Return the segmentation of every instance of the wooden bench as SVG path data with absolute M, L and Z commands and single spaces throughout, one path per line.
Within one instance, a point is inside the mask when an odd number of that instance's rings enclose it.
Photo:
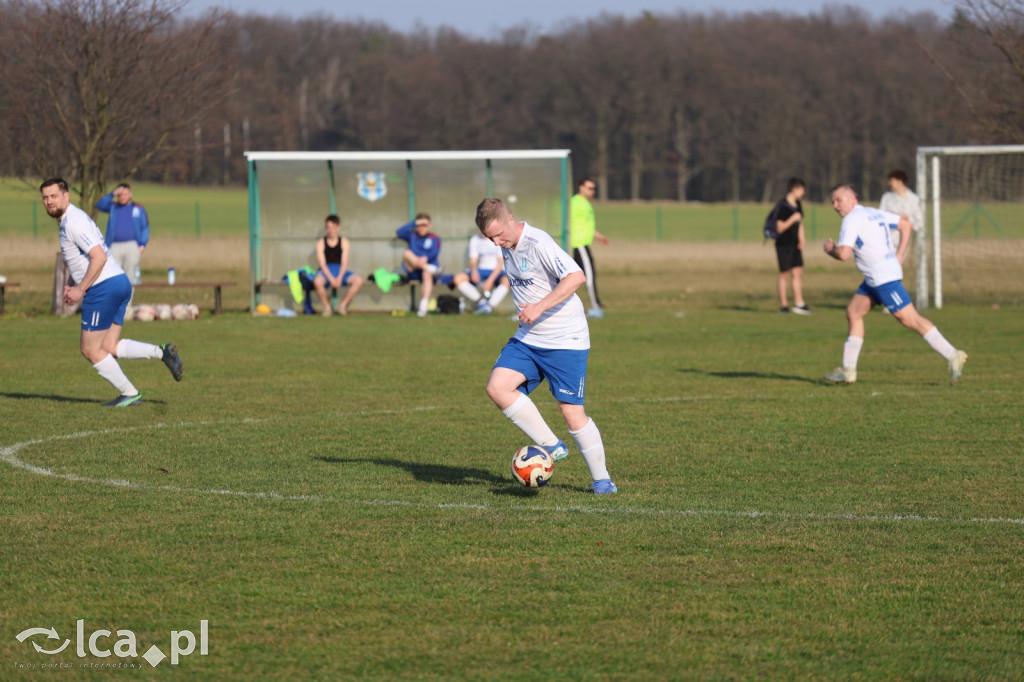
M 227 287 L 236 286 L 236 282 L 190 282 L 183 281 L 177 282 L 173 285 L 165 282 L 150 283 L 142 283 L 133 285 L 133 289 L 146 289 L 151 288 L 155 289 L 159 288 L 166 289 L 199 288 L 213 287 L 215 299 L 214 310 L 214 314 L 218 314 L 222 312 L 222 288 Z
M 8 287 L 15 288 L 21 285 L 20 283 L 7 281 L 7 282 L 0 283 L 0 315 L 4 315 L 5 295 L 5 289 Z

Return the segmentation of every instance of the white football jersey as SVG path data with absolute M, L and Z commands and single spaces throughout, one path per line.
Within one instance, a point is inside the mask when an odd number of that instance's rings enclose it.
M 86 275 L 90 261 L 88 254 L 96 245 L 101 246 L 106 257 L 106 263 L 93 285 L 123 273 L 122 269 L 111 256 L 100 231 L 89 215 L 70 203 L 59 223 L 60 227 L 59 240 L 63 257 L 69 269 L 70 276 L 75 284 L 81 283 Z
M 892 246 L 890 232 L 900 221 L 899 215 L 873 208 L 858 205 L 842 219 L 838 245 L 852 247 L 856 266 L 864 275 L 868 286 L 876 287 L 886 283 L 902 280 L 903 274 L 902 267 Z
M 500 262 L 502 258 L 501 248 L 496 245 L 479 233 L 478 233 L 473 235 L 470 239 L 468 247 L 468 255 L 469 259 L 477 259 L 477 266 L 478 270 L 494 270 L 500 268 Z
M 512 296 L 518 311 L 530 303 L 537 303 L 549 294 L 567 274 L 581 271 L 575 261 L 545 232 L 524 223 L 523 232 L 515 249 L 502 249 L 505 273 L 509 279 Z M 575 350 L 585 350 L 590 348 L 589 330 L 583 304 L 575 293 L 567 299 L 546 311 L 531 325 L 520 324 L 515 338 L 523 343 L 540 348 L 551 348 Z

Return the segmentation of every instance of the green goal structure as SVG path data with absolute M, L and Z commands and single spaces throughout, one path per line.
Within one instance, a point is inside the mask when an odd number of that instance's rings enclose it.
M 503 198 L 517 218 L 547 231 L 566 247 L 571 181 L 568 149 L 548 150 L 439 151 L 429 152 L 245 152 L 248 164 L 251 310 L 263 302 L 273 309 L 296 306 L 282 278 L 290 271 L 305 266 L 316 268 L 315 241 L 324 234 L 324 219 L 332 213 L 341 217 L 341 234 L 350 240 L 349 268 L 365 277 L 381 266 L 393 271 L 399 266 L 406 244 L 395 238 L 395 230 L 422 212 L 431 215 L 434 232 L 443 240 L 440 260 L 446 274 L 465 269 L 468 238 L 475 232 L 475 209 L 484 196 Z M 409 295 L 401 286 L 384 296 L 369 281 L 353 302 L 353 310 L 388 310 Z

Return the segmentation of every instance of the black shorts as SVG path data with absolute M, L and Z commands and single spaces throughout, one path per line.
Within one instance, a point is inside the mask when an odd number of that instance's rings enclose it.
M 794 245 L 790 246 L 777 246 L 776 247 L 778 263 L 780 272 L 786 272 L 796 267 L 803 267 L 802 250 L 798 248 Z

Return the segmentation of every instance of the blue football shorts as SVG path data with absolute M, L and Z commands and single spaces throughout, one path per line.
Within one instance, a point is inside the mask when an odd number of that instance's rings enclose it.
M 82 323 L 81 327 L 83 331 L 100 331 L 109 329 L 113 324 L 123 325 L 125 314 L 132 295 L 132 285 L 126 274 L 120 274 L 92 286 L 88 289 L 82 302 L 81 313 Z
M 341 268 L 340 264 L 336 263 L 328 263 L 327 266 L 332 276 L 336 277 L 339 275 Z M 346 270 L 341 280 L 343 286 L 348 286 L 350 278 L 354 273 L 350 270 Z M 326 276 L 322 269 L 319 269 L 314 279 L 317 277 L 323 277 L 326 281 Z
M 548 349 L 533 347 L 513 338 L 503 348 L 494 366 L 514 370 L 526 376 L 526 382 L 518 388 L 523 393 L 529 395 L 543 380 L 547 380 L 552 394 L 557 401 L 577 405 L 584 405 L 584 397 L 589 350 Z
M 900 280 L 873 287 L 869 285 L 864 280 L 855 293 L 869 297 L 873 303 L 885 306 L 891 313 L 895 313 L 912 303 L 911 297 Z

